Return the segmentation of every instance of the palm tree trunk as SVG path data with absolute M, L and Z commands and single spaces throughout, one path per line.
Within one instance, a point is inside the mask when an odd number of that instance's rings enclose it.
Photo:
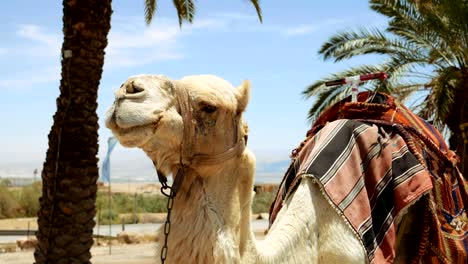
M 96 210 L 95 205 L 97 189 L 96 183 L 98 176 L 97 156 L 98 146 L 98 118 L 96 113 L 97 103 L 97 93 L 104 61 L 104 50 L 107 45 L 107 36 L 110 29 L 111 7 L 111 0 L 63 0 L 63 26 L 64 40 L 62 48 L 62 77 L 60 85 L 60 94 L 57 100 L 57 110 L 54 116 L 54 122 L 49 135 L 49 145 L 42 173 L 43 186 L 38 215 L 38 225 L 39 229 L 36 235 L 38 240 L 34 255 L 36 263 L 90 263 L 91 256 L 90 249 L 93 243 L 92 232 L 95 225 L 94 218 Z

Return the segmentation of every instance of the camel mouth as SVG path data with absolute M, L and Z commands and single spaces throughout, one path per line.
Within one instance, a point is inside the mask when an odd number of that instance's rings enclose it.
M 135 125 L 129 126 L 123 126 L 118 124 L 114 115 L 111 120 L 108 124 L 108 128 L 121 134 L 126 134 L 131 133 L 135 131 L 143 129 L 152 128 L 155 133 L 157 129 L 163 117 L 164 116 L 160 115 L 158 116 L 155 121 L 150 122 L 142 124 Z
M 159 125 L 163 116 L 158 116 L 154 122 L 148 122 L 148 123 L 125 127 L 120 126 L 113 115 L 106 123 L 106 125 L 112 132 L 117 138 L 121 144 L 127 147 L 140 147 L 146 144 L 156 132 Z

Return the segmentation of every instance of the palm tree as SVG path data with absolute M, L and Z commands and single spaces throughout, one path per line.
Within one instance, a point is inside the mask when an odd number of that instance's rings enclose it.
M 192 23 L 195 15 L 195 5 L 194 0 L 173 0 L 173 4 L 177 11 L 179 22 L 179 24 L 181 27 L 184 21 Z M 145 0 L 145 19 L 147 24 L 150 24 L 154 16 L 157 9 L 157 0 Z M 258 0 L 249 0 L 255 8 L 259 21 L 262 22 L 263 20 L 261 8 Z
M 57 109 L 49 136 L 49 145 L 42 173 L 43 188 L 38 215 L 38 231 L 36 235 L 38 240 L 34 255 L 36 263 L 90 263 L 91 256 L 90 249 L 93 243 L 92 235 L 96 210 L 95 204 L 97 191 L 98 167 L 98 137 L 97 94 L 102 72 L 112 10 L 111 0 L 63 0 L 63 27 L 64 39 L 61 52 L 62 77 L 60 84 L 60 94 L 57 100 Z M 177 10 L 180 24 L 184 21 L 192 22 L 195 10 L 194 1 L 184 0 L 173 0 Z M 145 10 L 147 23 L 151 21 L 156 9 L 156 1 L 147 1 Z M 261 22 L 261 12 L 258 0 L 252 1 Z
M 101 76 L 104 59 L 104 50 L 107 45 L 107 35 L 110 29 L 111 7 L 111 0 L 98 1 L 84 0 L 79 1 L 69 0 L 63 0 L 63 27 L 64 39 L 61 52 L 62 77 L 60 84 L 60 94 L 57 100 L 57 110 L 54 116 L 54 123 L 49 134 L 49 145 L 42 173 L 43 188 L 38 215 L 38 230 L 37 235 L 38 243 L 34 254 L 36 263 L 90 263 L 91 254 L 89 250 L 93 244 L 92 233 L 94 225 L 95 207 L 95 202 L 97 190 L 96 181 L 98 177 L 97 157 L 98 147 L 98 117 L 96 113 L 97 103 L 97 92 Z
M 336 62 L 366 54 L 378 54 L 384 57 L 383 63 L 376 65 L 360 65 L 347 70 L 329 75 L 306 88 L 303 92 L 306 98 L 317 96 L 309 112 L 309 118 L 314 119 L 327 107 L 345 97 L 349 92 L 350 87 L 342 86 L 324 89 L 324 82 L 331 80 L 372 72 L 385 71 L 389 77 L 386 81 L 373 81 L 363 85 L 363 88 L 392 94 L 403 101 L 411 97 L 420 104 L 413 108 L 424 118 L 433 120 L 434 124 L 440 129 L 448 127 L 450 131 L 450 147 L 462 157 L 461 168 L 464 175 L 468 177 L 468 149 L 467 145 L 468 101 L 468 1 L 464 0 L 370 0 L 370 8 L 390 19 L 384 32 L 378 28 L 351 30 L 334 35 L 322 45 L 319 54 L 326 60 L 332 60 Z M 465 141 L 463 137 L 463 129 L 465 134 Z

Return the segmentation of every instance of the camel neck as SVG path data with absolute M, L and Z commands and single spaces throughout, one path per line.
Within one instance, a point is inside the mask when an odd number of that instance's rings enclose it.
M 249 155 L 244 153 L 241 157 L 236 157 L 218 166 L 212 166 L 195 170 L 189 170 L 185 176 L 175 200 L 171 217 L 171 229 L 168 239 L 168 260 L 172 259 L 169 263 L 182 263 L 189 258 L 197 263 L 211 263 L 216 262 L 220 259 L 224 259 L 228 262 L 233 259 L 240 259 L 240 255 L 245 248 L 245 244 L 248 239 L 247 233 L 250 232 L 250 214 L 253 176 L 254 166 Z

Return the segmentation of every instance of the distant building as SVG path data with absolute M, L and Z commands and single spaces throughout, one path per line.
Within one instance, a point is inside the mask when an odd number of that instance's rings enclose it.
M 276 193 L 279 187 L 279 185 L 277 184 L 256 184 L 258 185 L 254 185 L 254 191 L 257 193 L 267 192 L 270 193 Z

